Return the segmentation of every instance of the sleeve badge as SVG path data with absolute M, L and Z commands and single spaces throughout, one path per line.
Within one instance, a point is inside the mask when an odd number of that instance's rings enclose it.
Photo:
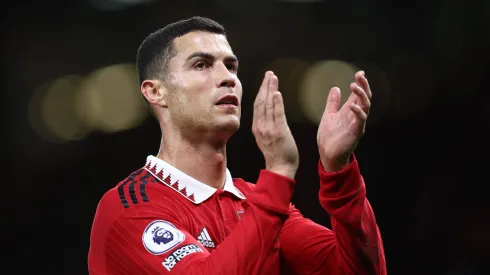
M 164 253 L 175 247 L 181 243 L 185 240 L 185 234 L 181 231 L 177 229 L 174 225 L 169 222 L 162 220 L 157 220 L 150 223 L 145 229 L 143 233 L 142 240 L 144 245 L 148 252 L 154 255 L 159 255 Z

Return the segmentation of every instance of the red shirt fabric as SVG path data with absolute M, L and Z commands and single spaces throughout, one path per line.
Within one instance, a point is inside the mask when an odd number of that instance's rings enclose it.
M 294 180 L 265 170 L 261 171 L 256 184 L 248 183 L 241 179 L 233 179 L 227 169 L 224 189 L 218 190 L 200 182 L 160 159 L 149 155 L 145 167 L 134 172 L 106 193 L 99 202 L 92 227 L 88 260 L 89 273 L 93 275 L 108 274 L 288 274 L 386 274 L 383 247 L 373 212 L 365 196 L 365 187 L 355 159 L 343 170 L 335 173 L 326 173 L 319 162 L 320 187 L 320 202 L 332 218 L 332 230 L 314 223 L 304 217 L 290 203 L 295 184 Z

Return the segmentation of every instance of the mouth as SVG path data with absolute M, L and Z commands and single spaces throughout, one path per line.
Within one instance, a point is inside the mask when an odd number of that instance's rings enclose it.
M 232 94 L 228 95 L 227 95 L 219 99 L 216 105 L 229 105 L 238 106 L 238 98 L 234 95 L 230 95 Z

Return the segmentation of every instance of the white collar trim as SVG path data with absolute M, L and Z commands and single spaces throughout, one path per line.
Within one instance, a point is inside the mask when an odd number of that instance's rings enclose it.
M 217 189 L 199 181 L 188 175 L 166 162 L 151 155 L 147 157 L 146 165 L 143 167 L 164 184 L 194 203 L 199 204 L 211 197 L 217 190 Z M 228 169 L 226 169 L 226 173 L 225 184 L 223 190 L 231 193 L 241 199 L 245 199 L 245 196 L 234 186 L 232 177 Z

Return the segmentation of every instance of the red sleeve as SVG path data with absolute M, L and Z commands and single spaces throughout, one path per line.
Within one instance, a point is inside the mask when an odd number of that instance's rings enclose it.
M 365 185 L 359 170 L 357 161 L 354 156 L 352 162 L 346 167 L 340 171 L 332 173 L 324 171 L 320 161 L 318 167 L 321 185 L 319 195 L 320 203 L 331 217 L 332 231 L 303 217 L 298 210 L 292 208 L 291 213 L 282 230 L 280 239 L 281 245 L 281 252 L 287 263 L 288 268 L 292 269 L 297 274 L 373 274 L 386 275 L 386 266 L 382 241 L 373 211 L 366 197 Z
M 154 203 L 147 208 L 140 207 L 134 210 L 136 212 L 120 216 L 113 224 L 109 235 L 107 259 L 108 267 L 114 274 L 184 274 L 188 275 L 197 274 L 257 274 L 274 249 L 282 226 L 289 213 L 288 206 L 294 187 L 294 180 L 263 170 L 259 177 L 254 194 L 248 196 L 246 210 L 241 221 L 220 245 L 211 254 L 197 241 L 186 230 L 178 221 L 178 214 L 169 205 Z

